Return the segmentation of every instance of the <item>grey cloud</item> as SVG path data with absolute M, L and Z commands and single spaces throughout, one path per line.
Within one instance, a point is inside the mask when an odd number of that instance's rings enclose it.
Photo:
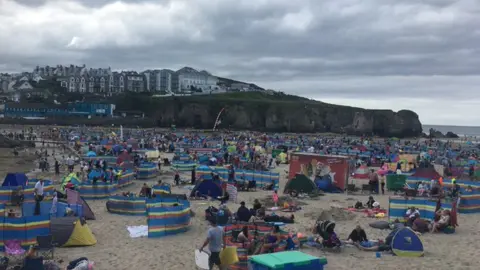
M 85 64 L 99 67 L 110 66 L 115 69 L 177 68 L 185 65 L 208 70 L 215 74 L 254 82 L 260 85 L 315 98 L 342 98 L 349 99 L 380 95 L 398 97 L 404 94 L 416 100 L 431 99 L 434 92 L 439 100 L 450 95 L 480 102 L 477 89 L 480 64 L 480 37 L 478 30 L 480 23 L 480 2 L 475 0 L 340 0 L 255 0 L 174 0 L 166 1 L 134 0 L 119 2 L 107 0 L 47 1 L 35 0 L 4 0 L 0 12 L 0 70 L 30 70 L 38 64 Z M 75 37 L 77 41 L 75 46 L 66 47 Z M 29 16 L 30 21 L 25 20 L 22 16 Z

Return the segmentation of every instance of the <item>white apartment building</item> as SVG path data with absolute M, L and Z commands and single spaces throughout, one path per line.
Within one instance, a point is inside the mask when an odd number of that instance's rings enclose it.
M 212 75 L 206 71 L 198 71 L 189 67 L 185 67 L 177 71 L 180 91 L 189 91 L 193 87 L 201 90 L 205 92 L 209 92 L 209 91 L 217 89 L 218 78 Z

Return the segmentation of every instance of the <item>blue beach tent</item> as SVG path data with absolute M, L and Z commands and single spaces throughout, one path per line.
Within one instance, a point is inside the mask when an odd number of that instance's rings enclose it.
M 397 230 L 393 237 L 391 244 L 392 252 L 396 255 L 402 257 L 420 257 L 424 255 L 424 249 L 423 244 L 420 238 L 414 231 L 407 227 L 405 227 Z
M 20 186 L 24 187 L 27 185 L 28 181 L 28 177 L 23 173 L 8 173 L 3 182 L 2 186 Z

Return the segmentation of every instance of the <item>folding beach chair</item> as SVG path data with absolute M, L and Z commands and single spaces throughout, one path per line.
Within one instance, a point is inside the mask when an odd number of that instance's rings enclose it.
M 55 246 L 54 244 L 52 235 L 48 235 L 44 236 L 37 236 L 36 241 L 37 239 L 37 244 L 35 248 L 37 255 L 40 255 L 47 259 L 54 259 L 54 250 Z
M 5 248 L 5 256 L 10 259 L 13 263 L 13 261 L 18 262 L 23 260 L 26 253 L 26 250 L 21 247 L 21 241 L 19 240 L 7 240 L 4 242 Z

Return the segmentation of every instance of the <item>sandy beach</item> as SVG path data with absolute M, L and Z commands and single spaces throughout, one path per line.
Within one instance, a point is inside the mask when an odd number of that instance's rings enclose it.
M 196 269 L 193 253 L 203 243 L 209 225 L 204 218 L 204 211 L 209 203 L 205 201 L 192 201 L 191 206 L 196 215 L 191 220 L 190 230 L 182 234 L 155 239 L 141 238 L 130 238 L 126 226 L 146 225 L 146 217 L 114 215 L 106 211 L 105 200 L 89 200 L 88 202 L 98 219 L 88 222 L 99 243 L 92 247 L 76 248 L 59 248 L 55 250 L 56 261 L 61 260 L 64 267 L 68 261 L 84 256 L 94 261 L 97 269 L 140 270 L 163 269 L 167 270 L 182 269 Z M 328 261 L 327 269 L 406 269 L 477 269 L 480 258 L 475 256 L 480 248 L 480 215 L 459 215 L 460 226 L 455 234 L 427 234 L 422 237 L 426 253 L 423 258 L 403 258 L 384 254 L 381 258 L 377 258 L 374 252 L 360 251 L 353 247 L 346 248 L 343 253 L 326 253 L 313 248 L 303 248 L 302 251 L 316 256 L 326 256 Z M 371 228 L 367 225 L 376 219 L 365 217 L 363 213 L 348 213 L 341 209 L 353 204 L 357 201 L 366 202 L 368 196 L 337 194 L 328 194 L 317 199 L 300 200 L 306 204 L 302 210 L 295 213 L 296 223 L 286 226 L 287 229 L 309 235 L 316 218 L 324 211 L 331 213 L 337 224 L 336 231 L 342 239 L 346 238 L 357 223 L 365 228 L 369 239 L 384 239 L 390 232 Z M 29 171 L 33 165 L 19 160 L 26 157 L 13 158 L 8 149 L 0 157 L 2 174 L 11 171 Z M 153 184 L 160 179 L 172 183 L 174 178 L 167 166 L 160 177 L 147 181 L 137 180 L 135 184 L 123 190 L 138 192 L 143 183 Z M 255 198 L 271 198 L 271 191 L 259 191 L 253 192 L 239 192 L 238 202 L 245 201 L 249 207 Z M 287 180 L 286 175 L 287 165 L 281 165 L 274 170 L 281 173 L 280 183 L 281 191 Z M 388 195 L 374 197 L 383 206 L 388 207 Z M 172 193 L 190 193 L 187 189 L 173 187 Z M 229 202 L 229 208 L 235 212 L 239 205 Z M 44 178 L 48 178 L 53 173 L 43 173 Z

